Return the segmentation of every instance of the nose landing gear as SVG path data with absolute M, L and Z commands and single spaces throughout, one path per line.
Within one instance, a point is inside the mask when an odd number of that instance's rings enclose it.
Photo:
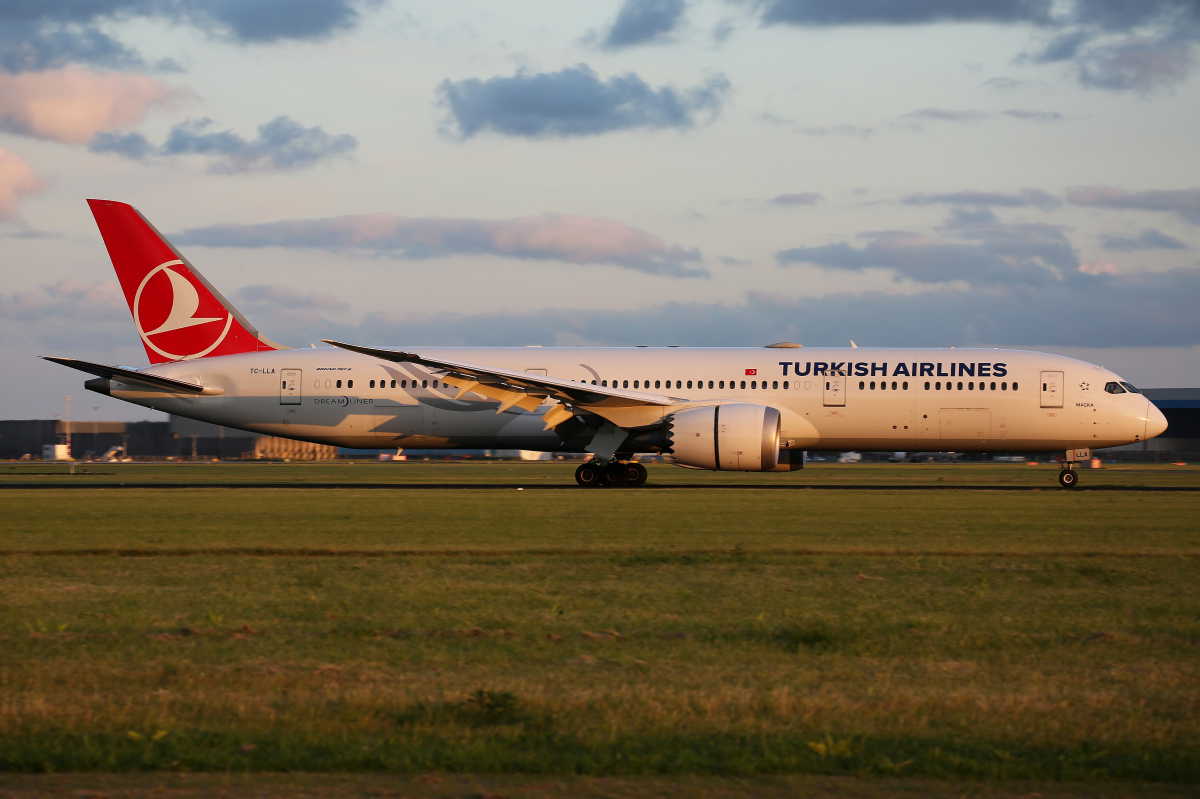
M 1065 488 L 1075 488 L 1078 484 L 1079 477 L 1075 470 L 1076 463 L 1091 459 L 1091 450 L 1084 448 L 1066 450 L 1062 465 L 1062 469 L 1058 477 L 1061 486 Z
M 601 486 L 614 487 L 639 487 L 646 482 L 648 475 L 646 468 L 641 463 L 614 460 L 604 465 L 594 458 L 577 467 L 575 478 L 580 486 L 589 488 Z

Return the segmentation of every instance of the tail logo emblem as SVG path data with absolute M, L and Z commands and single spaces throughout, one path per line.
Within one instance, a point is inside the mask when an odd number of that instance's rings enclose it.
M 233 320 L 232 314 L 225 310 L 224 319 L 217 317 L 196 317 L 200 304 L 200 297 L 197 289 L 185 275 L 169 267 L 184 265 L 179 259 L 162 263 L 148 272 L 141 282 L 134 297 L 133 308 L 134 321 L 139 334 L 146 346 L 162 356 L 172 360 L 185 360 L 202 357 L 213 351 L 227 336 Z M 156 345 L 152 339 L 157 336 L 186 328 L 222 322 L 226 322 L 218 334 L 213 327 L 214 337 L 209 345 L 196 352 L 184 354 L 171 353 Z M 141 320 L 143 293 L 150 281 L 162 271 L 169 280 L 170 292 L 170 308 L 165 320 L 152 330 L 146 331 Z M 157 305 L 162 294 L 159 289 L 153 301 Z

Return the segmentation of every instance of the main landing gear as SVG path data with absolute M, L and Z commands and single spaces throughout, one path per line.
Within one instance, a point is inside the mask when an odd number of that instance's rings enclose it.
M 1071 466 L 1066 466 L 1059 474 L 1058 479 L 1061 485 L 1065 488 L 1075 488 L 1078 484 L 1078 475 Z
M 589 488 L 602 486 L 613 487 L 639 487 L 646 482 L 648 475 L 646 468 L 641 463 L 614 460 L 606 464 L 594 459 L 586 462 L 577 468 L 575 478 L 580 486 Z

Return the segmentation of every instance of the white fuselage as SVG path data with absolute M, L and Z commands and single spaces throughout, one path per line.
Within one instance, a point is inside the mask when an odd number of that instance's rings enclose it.
M 699 404 L 738 402 L 775 407 L 780 412 L 782 447 L 801 450 L 882 450 L 1045 451 L 1076 447 L 1105 447 L 1141 441 L 1162 431 L 1161 416 L 1140 393 L 1106 394 L 1104 386 L 1121 378 L 1102 367 L 1057 355 L 1000 349 L 748 348 L 411 348 L 419 355 L 649 392 Z M 497 414 L 498 401 L 446 386 L 434 372 L 411 363 L 392 363 L 334 347 L 249 353 L 162 364 L 142 371 L 204 385 L 223 393 L 213 396 L 187 396 L 140 389 L 133 384 L 112 382 L 110 395 L 169 413 L 260 433 L 355 448 L 498 448 L 566 452 L 583 451 L 579 441 L 565 441 L 542 423 L 544 408 L 532 412 L 514 407 Z

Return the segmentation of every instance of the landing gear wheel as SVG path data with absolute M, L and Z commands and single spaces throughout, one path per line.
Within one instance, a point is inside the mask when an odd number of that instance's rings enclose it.
M 603 472 L 600 467 L 591 461 L 587 461 L 576 469 L 575 479 L 580 486 L 589 488 L 599 486 L 602 480 Z
M 1073 488 L 1077 486 L 1079 478 L 1076 472 L 1072 470 L 1064 470 L 1060 472 L 1058 479 L 1061 485 L 1065 488 Z
M 639 487 L 646 483 L 648 476 L 646 468 L 641 463 L 626 463 L 625 468 L 626 476 L 625 485 L 629 487 Z
M 603 475 L 603 484 L 607 486 L 619 487 L 626 485 L 627 481 L 628 464 L 622 463 L 610 463 L 604 468 Z

